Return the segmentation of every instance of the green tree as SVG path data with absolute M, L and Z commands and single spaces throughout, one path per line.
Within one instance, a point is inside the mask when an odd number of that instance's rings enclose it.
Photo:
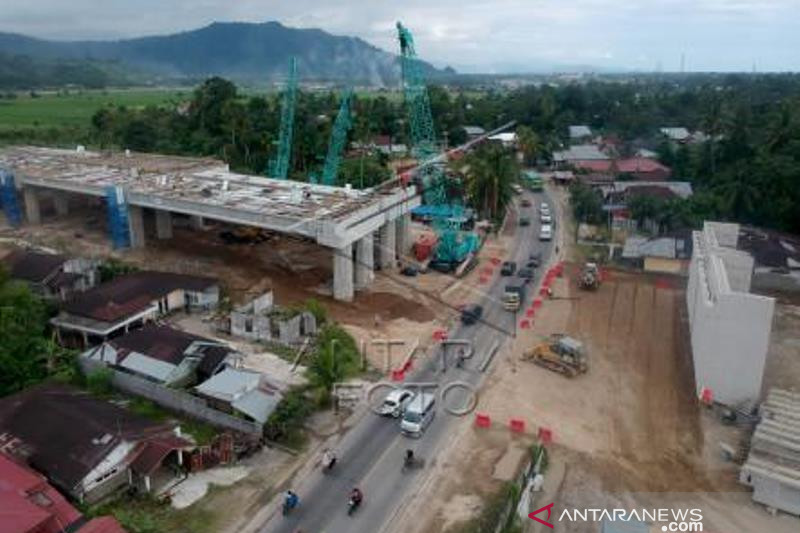
M 495 220 L 501 219 L 512 196 L 512 186 L 519 178 L 519 168 L 514 156 L 507 150 L 497 145 L 485 145 L 468 156 L 466 170 L 466 193 L 470 204 L 482 217 Z
M 542 150 L 542 144 L 540 138 L 533 129 L 527 126 L 519 126 L 517 129 L 518 144 L 523 155 L 525 165 L 530 166 L 535 165 L 536 161 Z

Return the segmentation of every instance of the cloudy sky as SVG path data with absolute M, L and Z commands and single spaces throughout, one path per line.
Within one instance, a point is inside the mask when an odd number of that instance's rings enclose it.
M 800 0 L 320 0 L 1 0 L 0 5 L 0 30 L 51 38 L 118 38 L 169 33 L 199 27 L 214 21 L 237 21 L 260 22 L 275 19 L 289 26 L 321 28 L 333 33 L 358 36 L 381 48 L 394 51 L 394 22 L 401 19 L 416 35 L 418 54 L 440 66 L 451 65 L 462 71 L 532 71 L 553 66 L 586 65 L 609 68 L 678 70 L 684 53 L 686 70 L 752 70 L 800 70 Z

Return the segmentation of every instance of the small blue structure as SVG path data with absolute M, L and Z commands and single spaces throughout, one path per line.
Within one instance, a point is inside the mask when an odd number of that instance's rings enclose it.
M 9 171 L 5 169 L 0 169 L 0 204 L 10 225 L 16 227 L 20 225 L 22 220 L 15 183 L 14 175 Z
M 128 210 L 128 206 L 125 192 L 121 186 L 111 186 L 106 189 L 106 196 L 110 233 L 114 249 L 130 248 L 130 239 L 130 234 Z

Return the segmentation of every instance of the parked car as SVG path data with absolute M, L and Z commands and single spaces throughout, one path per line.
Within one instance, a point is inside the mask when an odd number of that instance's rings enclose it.
M 519 220 L 519 225 L 523 227 L 531 225 L 530 224 L 530 219 L 527 217 L 521 217 Z
M 539 241 L 548 241 L 552 239 L 552 227 L 549 225 L 542 225 L 540 228 Z
M 529 263 L 527 266 L 531 267 L 530 263 L 536 263 L 532 266 L 534 267 L 538 267 L 541 263 L 541 252 L 536 251 L 538 252 L 534 252 L 529 255 Z
M 390 416 L 396 418 L 398 418 L 403 415 L 406 406 L 413 400 L 415 393 L 408 389 L 395 389 L 388 393 L 384 401 L 378 409 L 378 413 L 382 416 Z
M 550 209 L 548 204 L 546 202 L 542 202 L 540 205 L 540 211 L 543 212 L 548 212 L 549 214 Z
M 430 393 L 419 393 L 407 406 L 400 424 L 401 430 L 404 435 L 415 437 L 420 437 L 435 416 L 435 396 Z
M 529 199 L 525 198 L 521 200 L 521 206 L 524 207 L 530 207 L 531 205 L 531 203 Z
M 509 276 L 513 275 L 516 270 L 517 266 L 515 262 L 510 261 L 502 262 L 501 271 L 501 276 Z
M 470 325 L 476 323 L 482 317 L 483 311 L 482 306 L 475 304 L 464 307 L 461 314 L 461 322 L 466 325 Z
M 418 270 L 415 266 L 411 265 L 405 267 L 401 270 L 401 274 L 405 275 L 406 276 L 413 277 L 417 275 L 418 274 Z

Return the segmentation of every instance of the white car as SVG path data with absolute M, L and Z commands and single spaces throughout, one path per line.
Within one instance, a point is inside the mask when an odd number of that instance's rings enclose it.
M 540 217 L 540 222 L 543 224 L 551 224 L 552 222 L 552 216 L 548 213 L 542 212 L 542 213 Z
M 378 413 L 382 416 L 390 416 L 398 419 L 403 413 L 407 404 L 412 401 L 415 395 L 413 391 L 406 389 L 393 389 L 386 397 L 381 405 L 378 409 Z
M 548 241 L 552 239 L 552 227 L 549 225 L 542 225 L 540 229 L 539 240 L 542 241 Z
M 549 213 L 550 209 L 548 204 L 544 202 L 543 201 L 540 205 L 540 211 L 543 213 Z

